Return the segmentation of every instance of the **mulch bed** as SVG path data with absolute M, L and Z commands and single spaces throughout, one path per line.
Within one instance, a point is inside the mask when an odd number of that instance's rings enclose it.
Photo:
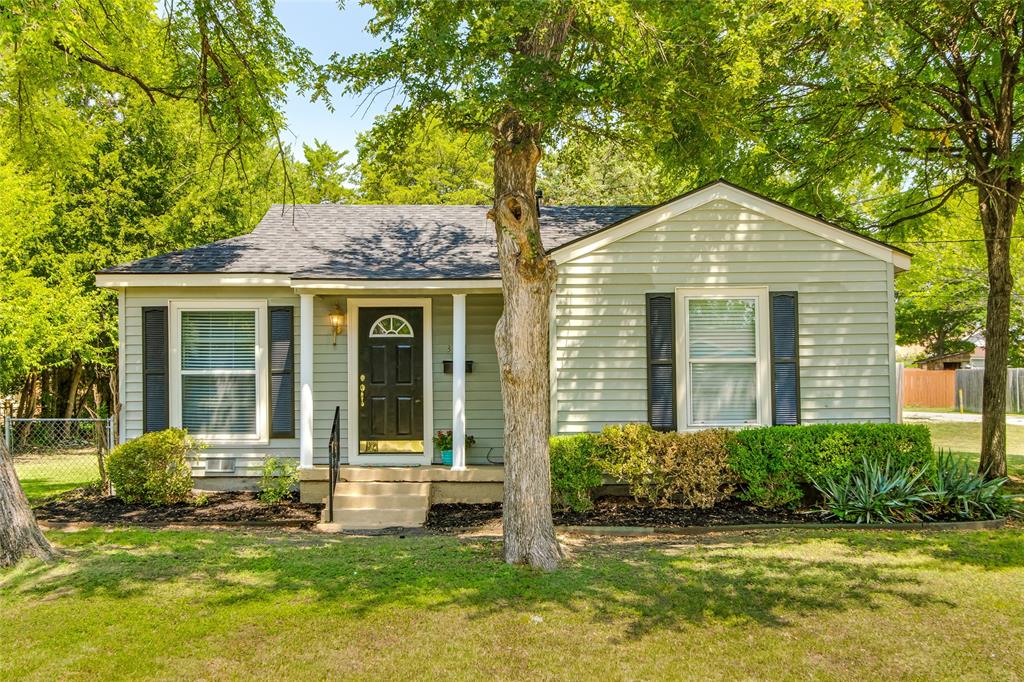
M 168 524 L 209 525 L 250 523 L 254 525 L 267 524 L 293 525 L 312 528 L 319 520 L 321 505 L 287 501 L 273 505 L 262 503 L 253 492 L 227 492 L 205 493 L 207 502 L 199 506 L 187 503 L 161 507 L 126 504 L 114 497 L 106 496 L 84 489 L 79 489 L 54 498 L 34 508 L 36 519 L 52 523 L 92 523 L 113 525 L 126 524 Z
M 786 510 L 766 510 L 735 500 L 726 501 L 710 509 L 700 509 L 677 507 L 651 507 L 638 504 L 630 498 L 613 497 L 596 500 L 594 510 L 582 513 L 559 511 L 554 512 L 555 525 L 574 526 L 679 527 L 794 523 L 822 523 L 820 514 L 807 514 Z M 501 518 L 501 503 L 486 504 L 452 504 L 432 505 L 425 527 L 437 531 L 450 531 L 488 526 Z

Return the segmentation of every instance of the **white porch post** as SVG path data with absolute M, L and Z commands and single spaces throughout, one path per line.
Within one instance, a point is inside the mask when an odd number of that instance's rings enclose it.
M 466 469 L 466 446 L 465 442 L 466 432 L 465 401 L 466 338 L 466 293 L 455 293 L 453 297 L 453 394 L 453 453 L 452 470 L 460 471 Z
M 300 468 L 310 470 L 313 466 L 313 363 L 314 345 L 313 341 L 314 319 L 314 294 L 300 294 L 300 405 L 299 422 Z

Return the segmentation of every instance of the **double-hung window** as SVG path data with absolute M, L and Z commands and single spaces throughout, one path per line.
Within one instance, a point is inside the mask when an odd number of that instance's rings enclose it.
M 263 440 L 266 436 L 266 394 L 264 344 L 262 340 L 266 326 L 266 305 L 262 302 L 183 302 L 174 303 L 172 310 L 172 339 L 178 340 L 172 349 L 172 361 L 177 370 L 177 381 L 172 396 L 172 421 L 195 435 L 216 440 Z
M 767 291 L 763 289 L 679 289 L 676 302 L 680 307 L 678 319 L 683 328 L 679 337 L 679 357 L 684 360 L 680 394 L 680 414 L 686 415 L 686 425 L 690 428 L 721 426 L 742 426 L 769 423 L 770 397 L 766 327 Z

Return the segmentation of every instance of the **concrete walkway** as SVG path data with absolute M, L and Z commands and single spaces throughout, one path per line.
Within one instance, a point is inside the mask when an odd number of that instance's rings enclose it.
M 973 413 L 941 412 L 926 412 L 903 410 L 903 421 L 910 422 L 955 423 L 981 423 L 981 415 Z M 1007 425 L 1024 426 L 1024 415 L 1007 415 L 1006 421 Z

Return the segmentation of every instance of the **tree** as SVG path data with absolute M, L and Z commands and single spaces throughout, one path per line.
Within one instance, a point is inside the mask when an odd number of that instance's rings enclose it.
M 293 45 L 274 16 L 272 0 L 175 0 L 158 15 L 151 3 L 138 0 L 83 0 L 73 3 L 15 0 L 0 7 L 0 184 L 9 185 L 8 171 L 33 180 L 56 200 L 44 203 L 48 212 L 9 222 L 0 207 L 0 378 L 6 389 L 24 380 L 22 406 L 35 407 L 35 395 L 43 393 L 43 408 L 61 416 L 75 410 L 85 364 L 98 368 L 111 361 L 115 340 L 116 318 L 110 294 L 92 288 L 92 271 L 106 265 L 238 233 L 252 227 L 246 216 L 266 210 L 257 188 L 278 185 L 287 193 L 293 169 L 278 132 L 283 122 L 280 112 L 288 85 L 312 86 L 306 76 L 313 66 L 307 53 Z M 27 553 L 52 557 L 19 488 L 10 457 L 0 457 L 0 517 L 3 562 L 11 564 Z M 37 389 L 38 373 L 44 373 L 59 390 L 46 392 Z M 42 321 L 52 326 L 40 334 Z
M 970 340 L 984 329 L 986 297 L 985 251 L 983 234 L 977 222 L 976 202 L 969 196 L 949 202 L 945 210 L 924 217 L 916 240 L 911 240 L 907 246 L 914 252 L 913 268 L 896 279 L 896 327 L 898 344 L 923 344 L 928 355 L 940 355 L 971 350 L 975 344 Z
M 543 190 L 545 202 L 560 205 L 652 205 L 678 193 L 684 184 L 668 177 L 652 150 L 635 145 L 622 145 L 607 139 L 591 139 L 571 138 L 545 157 L 540 164 L 538 186 Z
M 355 195 L 355 191 L 347 185 L 351 177 L 351 168 L 343 162 L 348 151 L 336 151 L 327 143 L 314 139 L 313 146 L 303 144 L 304 161 L 296 164 L 299 188 L 298 201 L 306 203 L 350 203 Z
M 493 182 L 493 170 L 487 137 L 478 133 L 459 132 L 446 127 L 434 116 L 427 116 L 399 139 L 393 139 L 385 118 L 380 121 L 381 125 L 359 135 L 356 144 L 358 156 L 356 167 L 359 201 L 363 203 L 475 205 L 489 203 Z
M 53 548 L 42 532 L 34 518 L 27 499 L 19 483 L 10 455 L 7 451 L 6 444 L 0 441 L 0 501 L 0 551 L 0 568 L 15 565 L 27 554 L 45 561 L 55 561 L 60 554 Z
M 754 151 L 740 164 L 767 177 L 782 178 L 805 194 L 836 198 L 840 187 L 854 185 L 897 188 L 892 196 L 871 203 L 875 218 L 872 225 L 883 237 L 905 231 L 916 219 L 939 208 L 967 188 L 974 190 L 987 255 L 986 350 L 980 471 L 991 477 L 1006 474 L 1005 441 L 1006 375 L 1013 280 L 1011 264 L 1014 225 L 1023 188 L 1021 116 L 1024 99 L 1020 61 L 1024 50 L 1024 9 L 1017 0 L 906 3 L 901 0 L 882 0 L 868 4 L 796 3 L 761 14 L 750 3 L 742 1 L 729 37 L 757 47 L 741 69 L 751 82 L 753 95 L 745 103 L 740 145 Z
M 392 140 L 415 127 L 424 112 L 436 113 L 446 127 L 487 136 L 493 154 L 493 195 L 490 215 L 496 227 L 504 306 L 495 334 L 505 418 L 504 552 L 506 561 L 552 569 L 561 555 L 551 521 L 548 445 L 548 304 L 556 277 L 554 265 L 541 242 L 535 198 L 538 164 L 545 148 L 576 133 L 637 139 L 662 130 L 667 110 L 701 110 L 715 100 L 705 83 L 721 81 L 730 64 L 716 53 L 721 22 L 711 15 L 714 6 L 683 9 L 682 5 L 616 0 L 557 0 L 511 3 L 449 2 L 445 0 L 370 0 L 377 14 L 368 29 L 384 41 L 384 46 L 369 53 L 334 59 L 328 73 L 353 92 L 399 92 L 404 102 L 382 123 Z M 662 27 L 662 14 L 671 15 L 676 22 Z M 702 77 L 707 69 L 715 78 Z

